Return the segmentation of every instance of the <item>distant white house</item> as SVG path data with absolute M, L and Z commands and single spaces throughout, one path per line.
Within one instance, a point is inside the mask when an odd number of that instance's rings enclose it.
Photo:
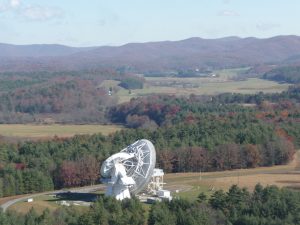
M 25 201 L 28 202 L 33 202 L 33 198 L 29 198 Z

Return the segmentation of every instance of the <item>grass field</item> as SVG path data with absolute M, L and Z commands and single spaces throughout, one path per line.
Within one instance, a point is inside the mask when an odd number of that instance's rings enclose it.
M 236 78 L 240 73 L 245 72 L 251 68 L 252 67 L 241 67 L 243 68 L 238 68 L 226 69 L 218 70 L 214 71 L 214 73 L 223 78 L 232 79 L 232 78 Z
M 300 152 L 298 152 L 293 162 L 287 165 L 268 167 L 263 167 L 252 169 L 245 169 L 228 171 L 218 172 L 194 173 L 187 173 L 169 174 L 165 175 L 166 189 L 173 191 L 178 190 L 179 192 L 173 195 L 193 199 L 197 197 L 201 191 L 209 195 L 214 191 L 220 189 L 226 190 L 235 184 L 241 187 L 245 187 L 252 190 L 258 182 L 264 186 L 271 185 L 276 185 L 279 187 L 285 187 L 300 190 Z
M 145 77 L 146 82 L 144 84 L 144 88 L 129 91 L 118 86 L 119 81 L 111 80 L 106 80 L 102 82 L 100 86 L 108 89 L 112 87 L 116 93 L 112 93 L 119 98 L 119 103 L 128 102 L 131 98 L 136 97 L 154 94 L 187 95 L 193 94 L 200 95 L 214 95 L 222 93 L 236 93 L 253 94 L 261 91 L 267 93 L 281 92 L 287 89 L 289 85 L 267 80 L 256 78 L 251 78 L 243 80 L 235 80 L 235 78 L 239 77 L 239 74 L 250 68 L 236 68 L 234 69 L 215 70 L 213 73 L 217 75 L 216 77 L 194 77 L 190 78 L 168 77 Z
M 22 201 L 15 204 L 10 207 L 9 210 L 18 212 L 19 213 L 24 214 L 28 213 L 31 208 L 34 208 L 35 210 L 38 214 L 42 214 L 43 211 L 48 208 L 49 210 L 53 212 L 54 211 L 58 208 L 58 205 L 50 200 L 55 200 L 55 198 L 51 196 L 43 195 L 32 199 L 35 201 L 31 202 L 28 202 Z
M 147 90 L 147 86 L 143 93 L 150 93 L 152 88 L 156 92 L 160 87 L 163 92 L 167 87 L 167 92 L 174 94 L 178 93 L 184 95 L 192 94 L 192 93 L 201 95 L 202 94 L 210 94 L 212 95 L 226 92 L 233 93 L 256 93 L 260 91 L 269 92 L 279 92 L 284 90 L 289 86 L 286 84 L 280 84 L 276 82 L 254 78 L 249 79 L 242 81 L 225 80 L 224 78 L 166 78 L 168 82 L 173 82 L 174 84 L 169 86 L 150 86 Z M 156 82 L 160 84 L 164 84 L 165 80 L 161 78 L 155 81 L 155 78 L 151 78 L 151 82 Z M 159 88 L 156 90 L 155 87 Z
M 103 87 L 107 89 L 107 90 L 111 87 L 115 87 L 119 85 L 120 81 L 112 80 L 104 80 L 100 85 L 99 87 Z
M 252 78 L 242 81 L 228 80 L 224 78 L 174 78 L 161 77 L 157 78 L 146 78 L 146 83 L 143 89 L 132 90 L 130 94 L 129 91 L 124 89 L 120 89 L 117 93 L 120 103 L 123 102 L 129 101 L 131 98 L 153 94 L 162 94 L 179 95 L 186 96 L 191 94 L 202 95 L 214 95 L 222 93 L 234 93 L 253 94 L 262 91 L 266 93 L 271 93 L 282 92 L 288 88 L 289 84 L 282 84 L 272 81 L 265 80 L 256 78 Z
M 49 209 L 50 213 L 62 206 L 56 202 L 58 202 L 61 200 L 52 195 L 41 195 L 41 196 L 33 198 L 33 202 L 28 202 L 22 201 L 15 204 L 8 208 L 9 211 L 14 211 L 23 214 L 25 214 L 29 212 L 31 208 L 34 208 L 36 212 L 40 215 L 42 214 L 44 210 Z M 88 207 L 87 206 L 73 205 L 71 210 L 75 210 L 79 212 L 87 211 Z
M 102 133 L 103 135 L 107 135 L 119 130 L 123 128 L 122 126 L 112 125 L 61 125 L 57 124 L 49 125 L 45 125 L 23 124 L 0 124 L 0 135 L 8 137 L 13 137 L 36 138 L 46 138 L 55 136 L 62 137 L 68 137 L 73 136 L 77 134 L 87 134 Z

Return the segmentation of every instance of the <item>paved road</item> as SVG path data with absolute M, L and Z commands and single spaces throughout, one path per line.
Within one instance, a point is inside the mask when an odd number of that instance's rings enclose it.
M 2 204 L 1 206 L 4 212 L 11 206 L 16 203 L 22 201 L 24 201 L 30 198 L 34 198 L 43 195 L 48 194 L 52 194 L 54 195 L 65 192 L 73 192 L 86 193 L 95 192 L 95 191 L 103 189 L 105 186 L 102 184 L 98 185 L 97 185 L 82 187 L 78 188 L 66 189 L 54 191 L 39 193 L 34 194 L 25 196 L 26 197 L 21 197 L 16 199 L 10 200 Z

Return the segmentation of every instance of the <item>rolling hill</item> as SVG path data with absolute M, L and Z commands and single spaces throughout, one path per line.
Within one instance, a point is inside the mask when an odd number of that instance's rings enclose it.
M 7 58 L 11 58 L 28 57 L 32 58 L 43 57 L 55 57 L 64 56 L 79 52 L 82 52 L 93 49 L 93 48 L 86 47 L 88 48 L 78 48 L 70 47 L 62 45 L 54 44 L 46 44 L 24 45 L 18 45 L 6 44 L 0 43 L 0 57 Z
M 192 38 L 179 41 L 171 41 L 140 43 L 132 43 L 116 47 L 108 46 L 84 48 L 76 48 L 59 45 L 31 45 L 23 46 L 0 44 L 0 71 L 41 70 L 69 70 L 94 69 L 106 67 L 121 68 L 133 71 L 143 72 L 151 70 L 172 70 L 192 68 L 218 68 L 246 66 L 265 63 L 276 64 L 293 60 L 293 63 L 298 63 L 300 52 L 300 37 L 296 36 L 278 36 L 266 39 L 230 37 L 215 39 Z

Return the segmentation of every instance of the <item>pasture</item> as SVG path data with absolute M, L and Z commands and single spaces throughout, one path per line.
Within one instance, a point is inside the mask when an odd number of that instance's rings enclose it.
M 230 93 L 248 93 L 246 94 L 256 93 L 262 91 L 266 93 L 279 92 L 284 90 L 289 86 L 286 84 L 280 84 L 276 82 L 254 78 L 249 79 L 240 81 L 228 80 L 224 78 L 215 78 L 158 78 L 160 79 L 155 78 L 147 79 L 147 82 L 151 85 L 147 86 L 142 94 L 150 94 L 152 89 L 156 92 L 162 92 L 181 95 L 187 95 L 192 94 L 203 95 L 201 94 L 209 95 L 213 95 L 227 92 Z
M 165 175 L 166 189 L 170 189 L 172 191 L 178 190 L 179 192 L 173 195 L 191 199 L 196 198 L 201 191 L 209 195 L 218 189 L 227 190 L 233 185 L 237 185 L 240 187 L 245 187 L 250 190 L 252 190 L 258 182 L 264 186 L 271 185 L 275 185 L 279 187 L 284 187 L 298 190 L 300 187 L 300 152 L 297 152 L 294 160 L 290 164 L 270 167 L 263 167 L 251 169 L 242 169 L 229 171 L 197 173 L 187 173 L 169 174 Z
M 87 134 L 102 133 L 103 135 L 107 135 L 122 129 L 122 126 L 114 125 L 65 125 L 55 124 L 47 125 L 25 124 L 0 124 L 0 135 L 3 136 L 8 137 L 31 138 L 50 138 L 55 136 L 62 137 L 70 137 L 76 135 L 83 134 Z
M 255 78 L 251 78 L 246 80 L 228 80 L 225 78 L 185 78 L 163 77 L 150 78 L 146 78 L 146 82 L 143 89 L 136 89 L 129 92 L 128 90 L 121 88 L 119 90 L 116 94 L 119 98 L 119 103 L 128 102 L 131 98 L 155 94 L 165 94 L 181 96 L 189 96 L 190 94 L 201 95 L 215 95 L 223 93 L 231 93 L 254 94 L 259 92 L 270 93 L 275 93 L 284 91 L 288 89 L 289 84 L 282 84 L 272 81 Z
M 131 98 L 136 97 L 154 94 L 165 94 L 181 96 L 187 96 L 191 94 L 200 95 L 216 95 L 222 93 L 233 93 L 252 94 L 260 92 L 271 93 L 282 92 L 288 88 L 289 84 L 278 83 L 273 81 L 256 78 L 241 79 L 240 73 L 248 69 L 249 68 L 237 68 L 233 69 L 228 69 L 212 71 L 215 76 L 205 77 L 189 77 L 185 78 L 175 77 L 145 77 L 144 89 L 127 90 L 118 86 L 119 81 L 109 80 L 104 80 L 100 86 L 107 88 L 112 87 L 114 91 L 113 95 L 118 97 L 119 103 L 128 102 Z

